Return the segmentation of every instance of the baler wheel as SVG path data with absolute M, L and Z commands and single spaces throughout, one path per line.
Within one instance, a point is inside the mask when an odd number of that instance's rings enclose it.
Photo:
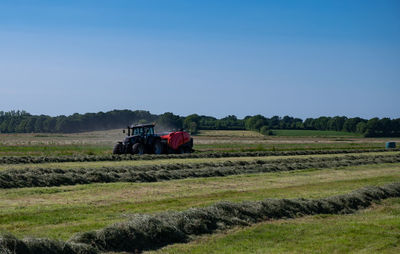
M 178 152 L 179 154 L 183 154 L 186 153 L 185 149 L 182 145 L 180 148 L 179 146 Z

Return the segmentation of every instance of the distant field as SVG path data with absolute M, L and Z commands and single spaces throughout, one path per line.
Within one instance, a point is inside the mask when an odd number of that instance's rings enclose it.
M 273 134 L 274 135 L 278 136 L 297 137 L 362 137 L 362 135 L 360 134 L 347 132 L 331 131 L 310 130 L 272 130 Z

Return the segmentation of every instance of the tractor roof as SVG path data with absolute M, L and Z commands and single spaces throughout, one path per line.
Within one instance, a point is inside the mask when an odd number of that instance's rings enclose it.
M 156 125 L 154 124 L 140 124 L 136 125 L 131 125 L 130 128 L 134 128 L 145 127 L 153 127 Z

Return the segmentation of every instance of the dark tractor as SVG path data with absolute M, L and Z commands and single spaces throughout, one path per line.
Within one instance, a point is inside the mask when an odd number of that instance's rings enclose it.
M 113 154 L 153 154 L 176 153 L 189 153 L 193 152 L 193 140 L 187 132 L 181 131 L 165 133 L 160 135 L 154 133 L 154 124 L 145 124 L 143 125 L 136 125 L 128 126 L 128 132 L 126 137 L 123 142 L 118 142 L 115 146 L 113 150 Z
M 115 145 L 113 150 L 113 154 L 140 154 L 149 153 L 160 154 L 164 152 L 162 150 L 161 139 L 162 138 L 154 133 L 154 124 L 143 124 L 145 125 L 127 126 L 128 132 L 123 142 L 119 142 Z

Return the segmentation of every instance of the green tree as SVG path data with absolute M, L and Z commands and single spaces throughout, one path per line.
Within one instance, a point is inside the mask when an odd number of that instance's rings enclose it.
M 255 115 L 257 116 L 250 117 L 245 120 L 245 126 L 247 130 L 252 130 L 259 131 L 262 126 L 267 125 L 268 125 L 268 119 L 261 115 Z
M 198 128 L 200 119 L 199 115 L 195 114 L 193 114 L 186 117 L 185 118 L 183 122 L 183 128 L 187 130 L 192 134 L 196 134 L 198 132 Z
M 269 127 L 265 126 L 262 126 L 260 129 L 260 133 L 266 136 L 268 135 L 272 135 L 272 131 L 267 128 Z
M 365 137 L 374 137 L 378 135 L 379 127 L 379 118 L 373 118 L 367 121 L 366 126 L 364 134 Z
M 162 131 L 174 129 L 181 129 L 183 126 L 183 122 L 181 118 L 177 115 L 174 115 L 174 114 L 170 112 L 167 112 L 163 114 L 158 117 L 157 122 L 156 128 L 160 130 L 161 129 Z

